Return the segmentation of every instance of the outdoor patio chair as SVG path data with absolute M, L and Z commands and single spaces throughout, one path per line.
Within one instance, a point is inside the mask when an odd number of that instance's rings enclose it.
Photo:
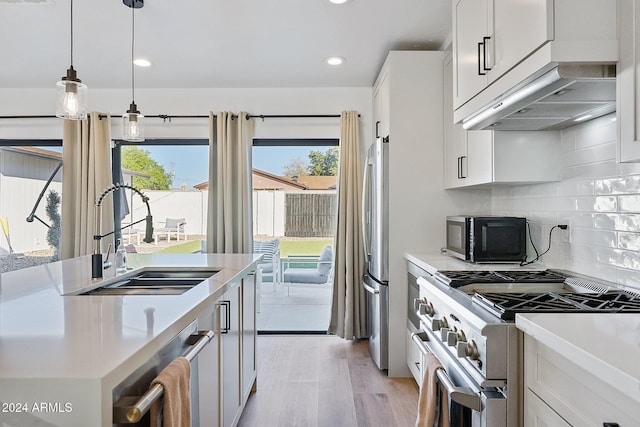
M 173 219 L 175 218 L 166 218 L 165 225 L 164 227 L 155 228 L 153 235 L 156 246 L 160 235 L 166 235 L 167 242 L 170 242 L 172 233 L 175 233 L 177 242 L 180 240 L 180 233 L 182 233 L 186 242 L 186 234 L 184 230 L 185 218 Z
M 253 252 L 263 254 L 262 262 L 257 266 L 261 271 L 261 276 L 263 280 L 266 277 L 270 277 L 273 284 L 273 291 L 276 292 L 276 284 L 280 282 L 280 260 L 279 239 L 275 239 L 264 242 L 253 240 Z
M 313 286 L 329 285 L 332 279 L 333 257 L 333 251 L 331 246 L 327 245 L 322 251 L 320 256 L 296 256 L 283 259 L 283 274 L 282 281 L 283 287 L 287 287 L 287 295 L 289 295 L 289 288 L 292 286 L 306 285 Z

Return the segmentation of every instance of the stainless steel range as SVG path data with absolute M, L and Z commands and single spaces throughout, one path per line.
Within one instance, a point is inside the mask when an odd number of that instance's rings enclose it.
M 420 288 L 419 297 L 414 303 L 421 325 L 421 332 L 413 334 L 412 339 L 425 352 L 435 353 L 445 369 L 439 372 L 439 380 L 449 391 L 451 422 L 452 427 L 466 426 L 509 427 L 522 425 L 522 388 L 523 338 L 513 321 L 517 313 L 541 312 L 640 312 L 640 295 L 613 284 L 577 276 L 569 272 L 547 270 L 529 271 L 439 271 L 432 275 L 423 273 L 417 280 Z

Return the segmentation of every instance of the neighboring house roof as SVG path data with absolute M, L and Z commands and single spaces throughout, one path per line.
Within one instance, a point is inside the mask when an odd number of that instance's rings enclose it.
M 308 190 L 323 190 L 336 189 L 337 180 L 337 176 L 311 176 L 305 175 L 297 178 L 297 183 L 302 184 L 306 186 Z M 295 179 L 291 177 L 284 177 L 291 180 L 295 182 Z
M 253 190 L 308 190 L 309 188 L 305 184 L 294 181 L 292 178 L 275 175 L 259 169 L 253 168 L 252 172 Z M 208 187 L 208 182 L 204 182 L 193 186 L 199 190 L 206 190 Z
M 39 157 L 62 161 L 62 154 L 61 152 L 49 150 L 37 147 L 29 146 L 10 146 L 8 147 L 0 147 L 0 149 L 34 156 Z M 150 175 L 140 172 L 135 171 L 128 169 L 122 169 L 123 175 L 136 176 L 146 178 L 150 178 Z

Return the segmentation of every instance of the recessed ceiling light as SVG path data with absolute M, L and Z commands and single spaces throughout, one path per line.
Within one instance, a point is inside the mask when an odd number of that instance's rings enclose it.
M 347 60 L 345 58 L 337 56 L 332 56 L 325 59 L 325 60 L 329 65 L 336 66 L 343 64 Z
M 133 61 L 134 64 L 140 67 L 147 67 L 151 66 L 151 62 L 149 60 L 138 58 Z
M 329 0 L 331 3 L 336 4 L 345 4 L 349 2 L 351 0 Z

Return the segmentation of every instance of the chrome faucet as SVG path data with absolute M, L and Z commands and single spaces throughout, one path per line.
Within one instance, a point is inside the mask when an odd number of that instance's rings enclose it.
M 150 199 L 139 190 L 132 186 L 126 184 L 116 183 L 105 190 L 100 196 L 94 205 L 95 225 L 95 232 L 93 238 L 95 243 L 94 248 L 94 252 L 92 255 L 92 278 L 101 278 L 103 275 L 103 263 L 100 243 L 101 239 L 125 228 L 130 227 L 143 221 L 146 221 L 146 226 L 144 242 L 149 243 L 153 243 L 153 228 L 152 217 L 148 200 Z M 103 234 L 101 228 L 101 206 L 104 199 L 109 193 L 125 188 L 130 189 L 141 197 L 147 208 L 147 216 L 143 219 L 132 223 L 125 227 Z

